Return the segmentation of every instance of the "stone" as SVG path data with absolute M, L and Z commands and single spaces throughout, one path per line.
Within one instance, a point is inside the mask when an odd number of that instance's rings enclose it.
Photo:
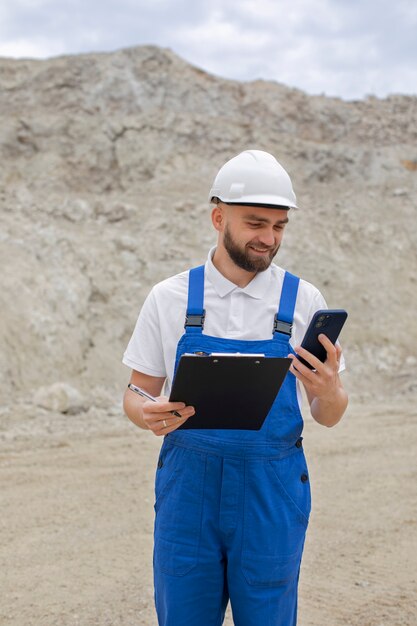
M 48 386 L 40 387 L 35 393 L 33 399 L 34 404 L 43 408 L 65 414 L 75 414 L 85 410 L 85 403 L 83 398 L 79 391 L 68 383 L 62 382 L 58 382 Z

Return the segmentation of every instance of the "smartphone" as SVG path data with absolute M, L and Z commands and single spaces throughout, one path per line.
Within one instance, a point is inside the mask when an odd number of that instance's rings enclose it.
M 327 357 L 327 353 L 324 347 L 318 340 L 318 335 L 322 333 L 326 335 L 334 345 L 335 344 L 348 315 L 346 311 L 342 309 L 330 309 L 326 310 L 319 310 L 314 314 L 301 344 L 301 346 L 317 357 L 320 361 L 324 362 Z M 304 359 L 297 355 L 297 358 L 305 365 L 311 369 L 315 368 Z

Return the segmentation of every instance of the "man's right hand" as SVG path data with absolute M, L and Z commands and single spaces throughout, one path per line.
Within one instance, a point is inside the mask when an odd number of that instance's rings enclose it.
M 196 412 L 193 406 L 187 406 L 183 403 L 175 402 L 170 402 L 164 395 L 157 398 L 158 402 L 146 401 L 142 404 L 143 420 L 149 430 L 150 430 L 157 436 L 163 436 L 175 430 Z M 172 411 L 179 413 L 180 417 L 172 414 Z

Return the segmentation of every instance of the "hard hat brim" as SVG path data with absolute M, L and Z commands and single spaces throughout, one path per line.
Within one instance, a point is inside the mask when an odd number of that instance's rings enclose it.
M 295 206 L 281 205 L 271 204 L 261 203 L 257 203 L 235 202 L 224 202 L 224 204 L 225 204 L 233 206 L 251 206 L 264 208 L 279 209 L 289 210 L 291 208 L 299 208 Z
M 289 203 L 287 198 L 271 198 L 265 197 L 261 199 L 257 198 L 252 200 L 250 197 L 242 198 L 242 200 L 232 200 L 224 199 L 218 196 L 213 196 L 209 199 L 211 203 L 216 203 L 216 199 L 228 205 L 241 206 L 254 206 L 275 209 L 300 209 L 295 203 Z

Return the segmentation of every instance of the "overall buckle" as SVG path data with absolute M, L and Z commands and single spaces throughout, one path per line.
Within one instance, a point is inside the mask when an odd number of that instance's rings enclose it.
M 279 332 L 287 335 L 291 337 L 292 333 L 292 328 L 293 324 L 292 323 L 283 321 L 276 318 L 275 317 L 274 323 L 273 332 Z
M 205 319 L 205 310 L 203 310 L 202 314 L 186 314 L 185 322 L 184 327 L 199 327 L 203 328 Z

